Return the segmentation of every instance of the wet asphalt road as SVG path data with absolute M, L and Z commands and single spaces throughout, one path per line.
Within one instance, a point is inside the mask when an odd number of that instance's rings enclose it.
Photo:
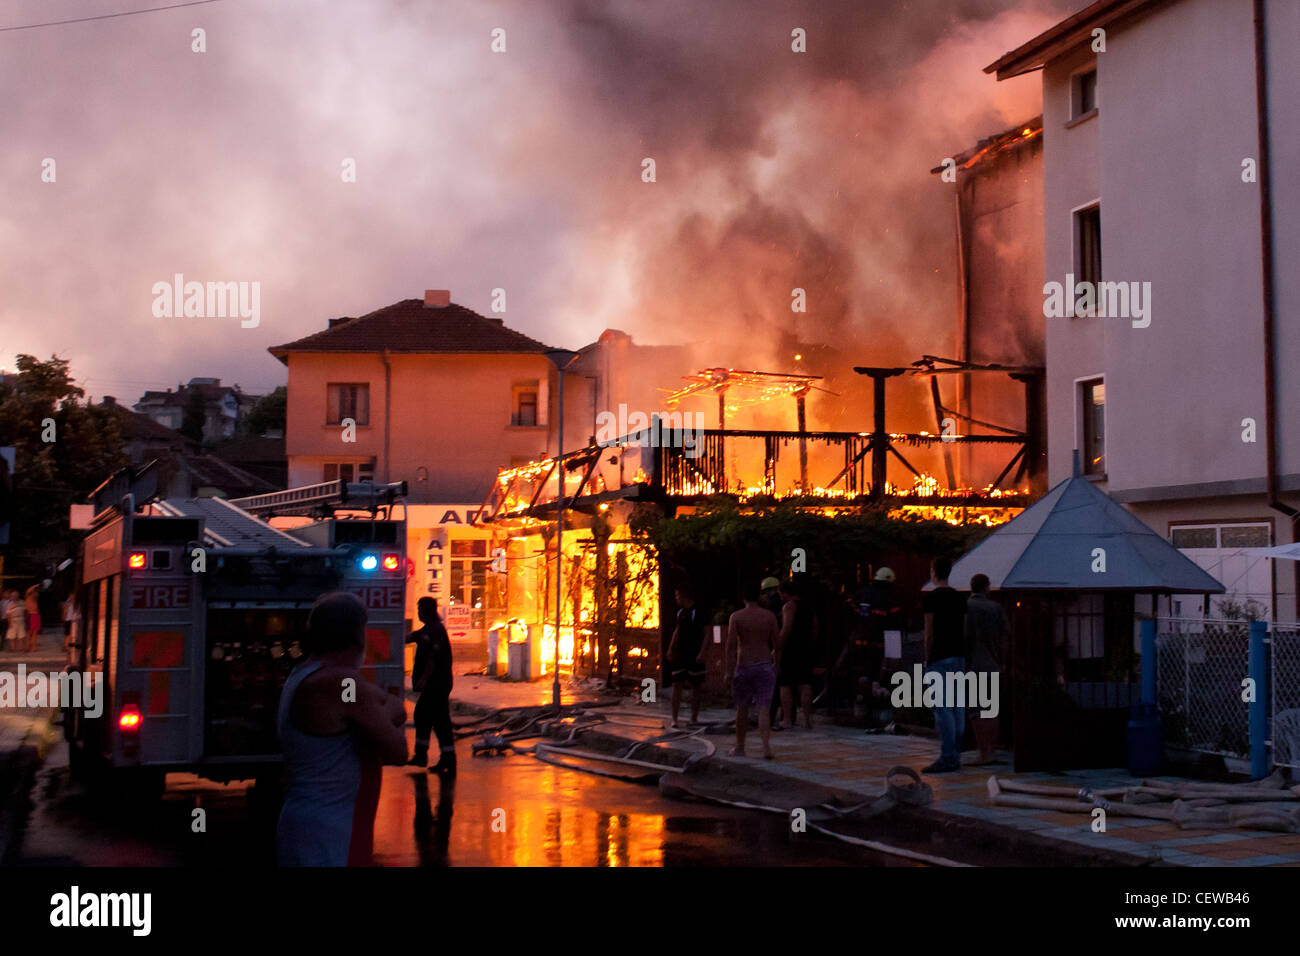
M 387 767 L 375 830 L 375 859 L 383 866 L 839 866 L 915 865 L 907 861 L 845 845 L 813 833 L 793 834 L 785 817 L 662 797 L 655 787 L 619 781 L 552 766 L 525 755 L 471 758 L 464 743 L 455 784 L 413 768 Z M 250 783 L 214 784 L 189 775 L 171 774 L 163 801 L 139 806 L 110 804 L 96 798 L 68 774 L 66 745 L 58 744 L 41 770 L 32 794 L 34 805 L 19 848 L 18 865 L 273 867 L 274 814 L 259 809 Z M 195 832 L 196 808 L 204 810 L 206 832 Z

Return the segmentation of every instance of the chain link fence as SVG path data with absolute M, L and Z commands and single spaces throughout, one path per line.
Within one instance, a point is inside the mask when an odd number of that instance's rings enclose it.
M 1158 697 L 1166 748 L 1249 760 L 1249 705 L 1242 699 L 1243 681 L 1249 674 L 1249 622 L 1234 620 L 1162 620 L 1156 643 Z M 1300 769 L 1300 624 L 1271 624 L 1267 643 L 1270 711 L 1268 734 L 1273 765 Z
M 1273 625 L 1270 635 L 1271 685 L 1272 718 L 1270 732 L 1274 765 L 1300 769 L 1300 625 Z
M 1248 706 L 1242 699 L 1242 682 L 1249 674 L 1249 623 L 1245 621 L 1194 620 L 1164 620 L 1156 637 L 1157 694 L 1167 748 L 1246 759 L 1250 753 Z

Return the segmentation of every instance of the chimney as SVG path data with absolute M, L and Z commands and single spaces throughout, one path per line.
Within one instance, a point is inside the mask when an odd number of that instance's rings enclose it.
M 109 407 L 112 407 L 116 405 L 116 400 L 114 396 L 109 395 L 105 395 L 102 399 L 102 405 Z
M 337 318 L 333 318 L 329 319 L 327 328 L 333 328 L 338 325 L 351 321 L 352 317 L 341 317 Z
M 447 308 L 450 304 L 450 290 L 425 290 L 424 304 L 426 308 Z

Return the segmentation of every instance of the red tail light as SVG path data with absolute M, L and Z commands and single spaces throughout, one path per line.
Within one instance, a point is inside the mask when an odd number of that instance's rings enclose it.
M 128 560 L 128 567 L 132 569 L 144 569 L 147 565 L 147 556 L 144 551 L 130 553 Z
M 395 571 L 399 570 L 401 559 L 399 555 L 393 554 L 386 554 L 382 561 L 384 570 L 389 571 Z
M 119 718 L 119 726 L 121 730 L 129 732 L 134 732 L 138 730 L 141 722 L 141 716 L 138 706 L 134 704 L 125 704 L 122 709 Z

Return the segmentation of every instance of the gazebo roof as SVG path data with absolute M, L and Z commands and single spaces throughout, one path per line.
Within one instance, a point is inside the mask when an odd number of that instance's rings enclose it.
M 954 588 L 968 590 L 971 577 L 980 571 L 989 577 L 991 588 L 1006 590 L 1099 590 L 1174 593 L 1224 593 L 1225 587 L 1087 479 L 1076 475 L 1054 486 L 1042 499 L 1003 526 L 955 563 L 948 581 Z M 1098 547 L 1104 550 L 1105 571 L 1093 571 Z

